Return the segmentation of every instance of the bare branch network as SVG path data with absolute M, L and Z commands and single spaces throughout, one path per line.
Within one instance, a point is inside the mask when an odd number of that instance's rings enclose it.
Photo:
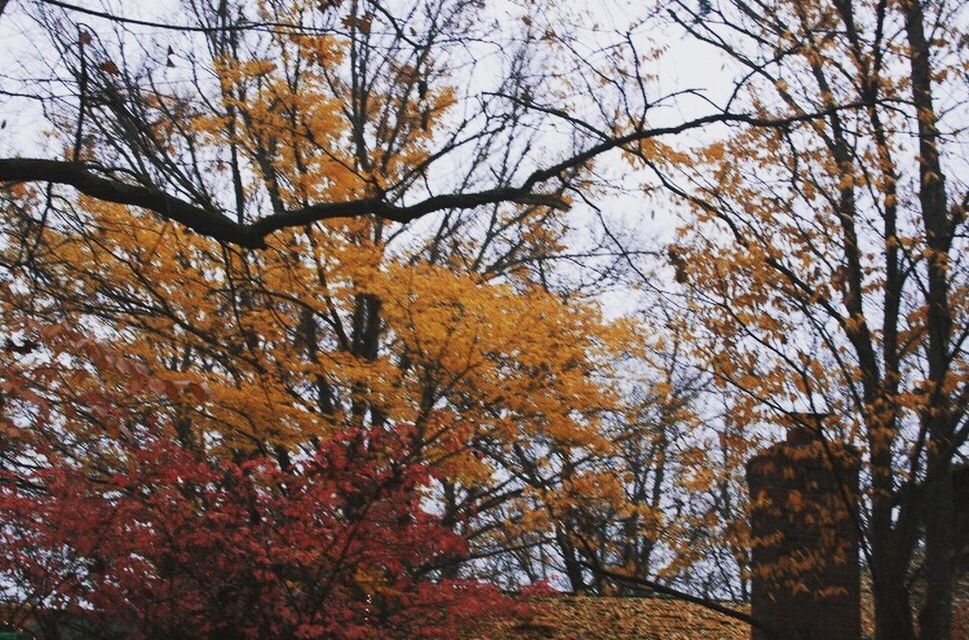
M 186 201 L 152 185 L 126 182 L 98 174 L 93 166 L 86 163 L 34 158 L 0 158 L 0 181 L 9 183 L 42 182 L 70 186 L 88 196 L 107 202 L 143 208 L 218 241 L 252 249 L 266 248 L 266 237 L 285 228 L 299 227 L 330 219 L 372 215 L 394 222 L 406 223 L 439 211 L 469 209 L 502 203 L 536 205 L 565 209 L 569 206 L 560 196 L 535 190 L 541 185 L 577 169 L 605 153 L 649 139 L 672 135 L 718 123 L 783 128 L 829 115 L 833 108 L 818 113 L 801 114 L 785 118 L 761 118 L 746 114 L 721 113 L 690 120 L 678 125 L 633 131 L 625 135 L 605 140 L 550 167 L 534 171 L 520 186 L 500 186 L 485 190 L 434 195 L 411 205 L 394 204 L 380 196 L 339 202 L 318 203 L 265 216 L 255 222 L 241 224 L 220 211 Z M 842 105 L 836 109 L 853 109 L 859 106 Z

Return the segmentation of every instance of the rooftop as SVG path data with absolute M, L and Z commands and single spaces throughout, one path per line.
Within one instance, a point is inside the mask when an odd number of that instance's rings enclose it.
M 746 624 L 690 603 L 660 598 L 563 596 L 553 596 L 535 599 L 529 616 L 493 623 L 481 640 L 629 640 L 633 638 L 647 640 L 749 640 L 749 628 Z
M 691 603 L 659 597 L 601 597 L 562 595 L 534 598 L 528 615 L 492 623 L 475 640 L 750 640 L 750 627 L 745 623 Z M 955 600 L 952 640 L 969 640 L 969 594 L 960 591 Z M 874 628 L 870 597 L 863 605 L 863 634 L 870 638 Z M 747 611 L 747 605 L 737 605 L 738 610 Z

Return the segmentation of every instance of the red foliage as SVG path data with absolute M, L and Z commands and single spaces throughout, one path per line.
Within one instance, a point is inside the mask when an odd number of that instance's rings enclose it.
M 343 640 L 386 638 L 457 638 L 472 621 L 500 610 L 501 595 L 492 587 L 468 581 L 436 579 L 434 566 L 465 553 L 465 544 L 421 506 L 421 486 L 427 481 L 427 469 L 384 454 L 400 448 L 401 434 L 388 431 L 363 435 L 353 431 L 326 439 L 313 455 L 284 469 L 266 456 L 237 462 L 202 455 L 159 428 L 141 431 L 138 438 L 103 439 L 97 459 L 87 466 L 57 454 L 57 447 L 33 444 L 29 456 L 23 452 L 15 465 L 7 446 L 0 475 L 0 592 L 32 605 L 32 614 L 42 626 L 70 620 L 102 638 L 329 638 Z M 8 396 L 17 391 L 10 370 L 2 371 Z M 17 422 L 4 415 L 8 429 Z

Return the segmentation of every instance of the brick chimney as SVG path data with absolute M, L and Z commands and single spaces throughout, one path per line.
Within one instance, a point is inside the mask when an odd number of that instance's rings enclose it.
M 859 489 L 859 455 L 851 446 L 822 442 L 818 435 L 822 414 L 796 414 L 784 442 L 773 445 L 752 459 L 747 466 L 747 479 L 751 501 L 752 568 L 751 589 L 751 612 L 753 617 L 771 629 L 779 640 L 861 640 L 859 537 L 852 512 L 856 515 Z M 752 640 L 768 640 L 765 634 L 753 629 Z

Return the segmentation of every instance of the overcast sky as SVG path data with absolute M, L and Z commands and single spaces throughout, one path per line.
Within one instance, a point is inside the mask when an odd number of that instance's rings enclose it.
M 690 89 L 702 90 L 709 100 L 721 105 L 731 89 L 732 75 L 714 49 L 698 43 L 682 33 L 679 28 L 665 28 L 661 20 L 636 30 L 637 46 L 663 46 L 667 53 L 646 71 L 657 77 L 654 87 L 657 96 Z M 632 169 L 616 155 L 597 160 L 597 170 L 621 187 L 614 196 L 602 198 L 598 202 L 610 225 L 638 248 L 657 249 L 662 241 L 669 238 L 675 223 L 672 204 L 642 199 L 636 188 L 648 177 Z M 0 38 L 4 52 L 0 62 L 0 88 L 11 92 L 28 87 L 31 79 L 49 77 L 49 66 L 58 63 L 43 31 L 23 10 L 39 0 L 11 0 L 5 12 L 0 18 Z M 0 156 L 16 155 L 56 157 L 60 152 L 45 135 L 51 125 L 42 115 L 36 101 L 0 95 L 0 119 L 7 122 L 0 144 Z M 583 2 L 569 0 L 563 10 L 574 16 L 571 27 L 581 46 L 594 49 L 597 43 L 625 30 L 651 8 L 647 4 L 614 0 Z M 179 15 L 178 0 L 137 1 L 133 0 L 71 0 L 78 6 L 107 11 L 115 15 L 173 24 L 185 22 Z M 711 112 L 710 105 L 690 97 L 651 114 L 651 125 L 678 122 Z M 497 24 L 527 10 L 527 3 L 512 1 L 488 5 L 498 15 Z M 105 33 L 114 26 L 102 18 L 68 11 L 68 15 L 97 33 Z M 590 221 L 588 226 L 579 222 L 577 235 L 594 233 L 593 212 L 579 204 L 573 213 L 577 221 Z M 629 311 L 631 302 L 624 292 L 612 292 L 604 301 L 613 312 Z M 128 25 L 129 38 L 147 39 L 160 34 L 157 29 Z M 681 144 L 694 141 L 713 132 L 697 132 L 680 139 Z M 29 84 L 23 85 L 13 79 L 25 80 Z

